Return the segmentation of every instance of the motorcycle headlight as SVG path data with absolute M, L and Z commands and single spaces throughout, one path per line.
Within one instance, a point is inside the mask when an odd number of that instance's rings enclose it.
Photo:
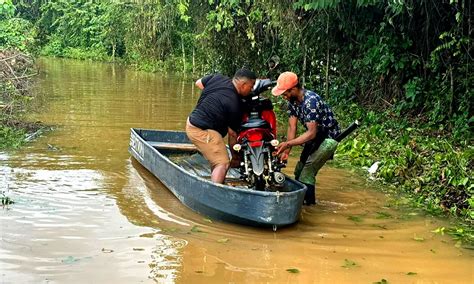
M 270 141 L 270 144 L 274 147 L 278 146 L 279 145 L 279 141 L 275 139 L 274 139 Z
M 239 152 L 241 149 L 241 145 L 239 144 L 234 144 L 233 146 L 233 150 L 237 152 Z

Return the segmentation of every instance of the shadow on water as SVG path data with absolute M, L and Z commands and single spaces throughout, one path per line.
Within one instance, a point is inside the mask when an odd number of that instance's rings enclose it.
M 472 251 L 460 249 L 449 237 L 431 232 L 446 225 L 447 221 L 424 215 L 412 209 L 398 209 L 392 206 L 392 199 L 367 187 L 361 179 L 346 171 L 326 167 L 319 174 L 317 188 L 318 206 L 304 207 L 299 223 L 277 230 L 254 228 L 219 222 L 193 212 L 181 203 L 150 173 L 129 156 L 127 151 L 130 127 L 181 130 L 198 97 L 197 91 L 193 89 L 193 79 L 130 71 L 114 65 L 65 60 L 45 59 L 39 62 L 42 76 L 39 88 L 43 94 L 42 111 L 32 118 L 57 127 L 56 131 L 38 139 L 21 150 L 0 154 L 0 184 L 16 203 L 0 209 L 0 283 L 36 283 L 41 282 L 74 283 L 94 282 L 101 283 L 134 283 L 138 282 L 183 283 L 262 282 L 271 283 L 372 283 L 385 279 L 390 283 L 473 283 Z M 286 171 L 289 175 L 296 161 L 292 159 Z

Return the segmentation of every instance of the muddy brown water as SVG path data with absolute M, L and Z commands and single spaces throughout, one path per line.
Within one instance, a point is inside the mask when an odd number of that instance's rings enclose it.
M 191 79 L 132 71 L 114 65 L 55 59 L 43 59 L 38 62 L 42 70 L 39 88 L 43 94 L 41 111 L 32 118 L 57 127 L 20 150 L 0 153 L 0 186 L 16 203 L 0 209 L 0 283 L 309 283 L 372 283 L 385 280 L 389 283 L 473 283 L 473 252 L 457 246 L 449 236 L 433 233 L 435 229 L 448 226 L 448 221 L 427 216 L 420 212 L 398 206 L 404 200 L 386 196 L 370 188 L 362 179 L 347 171 L 326 167 L 319 173 L 317 188 L 318 206 L 304 207 L 299 223 L 276 231 L 247 227 L 210 220 L 186 208 L 152 175 L 129 156 L 127 150 L 130 127 L 176 130 L 182 130 L 188 113 L 192 110 L 198 96 Z M 295 161 L 293 157 L 288 168 L 293 168 Z

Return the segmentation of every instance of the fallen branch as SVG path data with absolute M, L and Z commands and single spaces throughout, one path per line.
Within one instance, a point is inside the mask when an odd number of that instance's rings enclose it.
M 11 59 L 15 58 L 21 55 L 22 54 L 18 53 L 16 54 L 15 54 L 12 56 L 5 58 L 0 58 L 0 61 L 7 61 Z

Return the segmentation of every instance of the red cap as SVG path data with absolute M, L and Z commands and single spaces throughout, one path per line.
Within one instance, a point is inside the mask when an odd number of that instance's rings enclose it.
M 272 90 L 272 94 L 275 96 L 278 96 L 284 93 L 285 91 L 294 87 L 298 84 L 298 78 L 296 74 L 292 72 L 284 72 L 278 77 L 277 84 Z

